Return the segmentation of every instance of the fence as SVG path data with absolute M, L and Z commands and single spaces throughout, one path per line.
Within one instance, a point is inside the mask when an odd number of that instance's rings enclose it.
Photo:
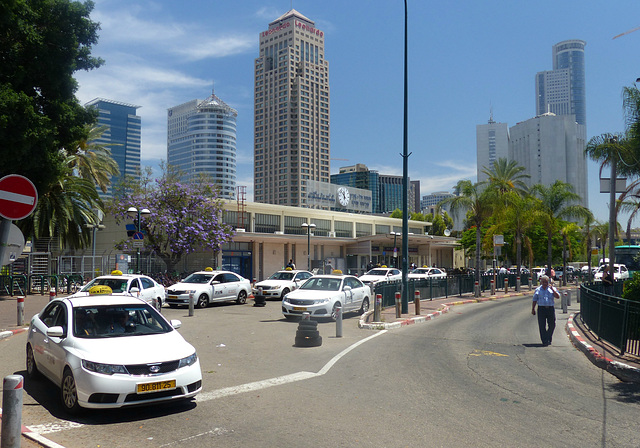
M 624 282 L 616 281 L 611 291 L 606 291 L 601 282 L 582 284 L 580 288 L 580 311 L 582 319 L 589 328 L 602 339 L 613 345 L 619 350 L 621 355 L 628 353 L 633 355 L 640 356 L 640 302 L 622 299 L 621 295 Z

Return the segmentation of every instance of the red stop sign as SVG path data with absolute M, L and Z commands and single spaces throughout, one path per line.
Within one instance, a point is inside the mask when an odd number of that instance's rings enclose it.
M 34 185 L 30 180 L 23 176 L 12 174 L 4 177 L 0 179 L 0 216 L 9 220 L 20 220 L 30 215 L 34 210 L 37 204 L 38 194 Z

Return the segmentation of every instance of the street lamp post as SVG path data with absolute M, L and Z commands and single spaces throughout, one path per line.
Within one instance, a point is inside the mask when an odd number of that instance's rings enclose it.
M 136 219 L 136 229 L 137 233 L 141 233 L 141 217 L 150 215 L 152 213 L 148 209 L 144 208 L 145 209 L 140 210 L 135 207 L 130 207 L 127 211 L 128 216 L 132 218 Z M 141 257 L 140 246 L 137 249 L 137 263 L 136 267 L 138 273 L 141 273 Z
M 306 229 L 307 231 L 307 238 L 308 242 L 307 247 L 307 270 L 311 271 L 310 270 L 310 234 L 311 230 L 316 228 L 316 226 L 313 222 L 309 224 L 305 222 L 303 223 L 302 223 L 301 227 Z
M 95 276 L 95 260 L 96 236 L 96 232 L 105 228 L 105 225 L 101 224 L 85 224 L 85 227 L 92 230 L 92 277 Z

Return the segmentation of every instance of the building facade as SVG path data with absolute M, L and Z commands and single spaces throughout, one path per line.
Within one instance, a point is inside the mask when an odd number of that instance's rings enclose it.
M 528 174 L 531 178 L 523 179 L 529 187 L 535 184 L 551 186 L 557 179 L 572 185 L 575 193 L 581 197 L 580 204 L 588 208 L 587 169 L 587 162 L 584 150 L 586 142 L 586 131 L 584 126 L 577 123 L 574 115 L 564 115 L 560 116 L 549 113 L 521 122 L 510 128 L 510 160 L 514 160 L 526 169 L 522 174 Z
M 141 117 L 135 113 L 140 106 L 103 98 L 97 98 L 85 104 L 86 108 L 95 108 L 98 112 L 98 126 L 105 126 L 107 130 L 93 143 L 104 145 L 111 153 L 118 166 L 121 175 L 112 177 L 111 184 L 108 188 L 107 193 L 99 192 L 102 198 L 111 197 L 113 189 L 125 175 L 139 178 L 141 163 Z
M 539 116 L 549 112 L 559 115 L 574 115 L 577 122 L 586 127 L 586 97 L 585 58 L 584 49 L 586 45 L 585 41 L 575 39 L 560 42 L 554 45 L 552 50 L 553 70 L 536 73 L 536 115 Z
M 305 206 L 303 198 L 307 194 L 305 181 L 330 182 L 330 114 L 329 63 L 325 58 L 324 33 L 315 27 L 315 23 L 293 9 L 269 24 L 268 30 L 261 32 L 259 38 L 259 56 L 255 59 L 254 72 L 254 198 L 255 202 L 297 206 Z
M 194 100 L 168 109 L 167 152 L 167 164 L 180 170 L 182 180 L 188 182 L 196 179 L 200 174 L 208 175 L 220 188 L 220 195 L 224 198 L 234 198 L 236 186 L 236 127 L 237 111 L 229 106 L 213 93 L 206 100 Z
M 501 158 L 509 158 L 509 133 L 507 123 L 501 123 L 495 122 L 492 115 L 487 124 L 479 125 L 476 126 L 477 158 L 477 179 L 479 183 L 485 181 L 489 178 L 483 171 L 491 168 L 496 161 Z

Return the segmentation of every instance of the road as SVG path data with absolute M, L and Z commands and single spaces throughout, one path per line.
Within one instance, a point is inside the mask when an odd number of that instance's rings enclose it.
M 105 412 L 89 412 L 74 421 L 65 416 L 58 403 L 57 390 L 43 380 L 25 384 L 23 423 L 65 447 L 261 447 L 361 446 L 366 447 L 480 446 L 503 447 L 565 446 L 638 447 L 637 423 L 640 419 L 640 387 L 619 382 L 616 378 L 592 365 L 581 352 L 572 347 L 562 328 L 567 316 L 560 313 L 552 347 L 540 347 L 535 318 L 530 313 L 530 298 L 521 297 L 454 307 L 449 313 L 427 323 L 384 332 L 357 330 L 355 315 L 345 320 L 343 338 L 335 338 L 335 323 L 320 323 L 323 346 L 312 348 L 293 347 L 296 324 L 282 320 L 277 302 L 268 302 L 266 307 L 224 305 L 196 311 L 196 317 L 187 317 L 187 310 L 163 310 L 166 316 L 183 320 L 182 335 L 196 346 L 202 363 L 205 390 L 192 402 Z M 0 341 L 1 374 L 23 373 L 25 333 Z

